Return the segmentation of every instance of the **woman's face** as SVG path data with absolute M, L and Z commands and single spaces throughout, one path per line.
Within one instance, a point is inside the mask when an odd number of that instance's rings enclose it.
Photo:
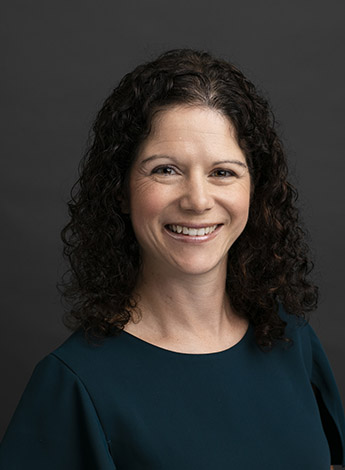
M 159 112 L 154 117 L 151 133 L 141 146 L 130 173 L 129 210 L 133 228 L 140 246 L 144 270 L 159 273 L 173 272 L 198 275 L 225 267 L 229 249 L 245 228 L 248 217 L 250 197 L 250 177 L 245 157 L 236 140 L 234 129 L 228 119 L 221 114 L 209 108 L 199 107 L 176 106 Z

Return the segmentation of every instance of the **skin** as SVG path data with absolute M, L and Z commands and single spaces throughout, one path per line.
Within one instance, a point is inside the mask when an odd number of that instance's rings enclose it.
M 151 133 L 142 145 L 131 170 L 129 200 L 126 204 L 141 251 L 143 267 L 136 291 L 140 297 L 141 321 L 127 323 L 126 330 L 156 345 L 180 352 L 214 352 L 230 347 L 241 339 L 247 330 L 248 322 L 233 311 L 225 291 L 226 268 L 229 249 L 242 232 L 247 222 L 250 202 L 250 177 L 245 157 L 237 142 L 234 130 L 229 120 L 218 112 L 209 108 L 179 106 L 161 111 L 155 116 Z M 172 233 L 167 227 L 172 224 L 197 228 L 218 225 L 213 233 L 200 238 Z

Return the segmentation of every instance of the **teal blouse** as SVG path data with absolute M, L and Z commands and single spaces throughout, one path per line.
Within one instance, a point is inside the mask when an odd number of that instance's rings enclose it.
M 331 463 L 345 465 L 344 449 L 345 421 L 340 396 L 327 358 L 311 326 L 285 314 L 281 313 L 288 322 L 287 335 L 294 340 L 290 348 L 280 342 L 269 352 L 262 352 L 256 344 L 252 325 L 239 343 L 224 351 L 207 354 L 190 354 L 174 352 L 153 345 L 125 332 L 96 344 L 88 343 L 81 332 L 74 333 L 65 343 L 42 360 L 36 367 L 7 430 L 0 449 L 0 470 L 7 470 L 115 470 L 223 470 L 227 469 L 286 470 L 329 470 Z

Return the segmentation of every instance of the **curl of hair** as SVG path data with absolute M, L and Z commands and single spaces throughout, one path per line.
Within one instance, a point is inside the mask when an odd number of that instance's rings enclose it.
M 218 111 L 229 118 L 236 130 L 238 142 L 245 154 L 251 177 L 252 190 L 248 224 L 229 252 L 227 278 L 227 288 L 233 308 L 240 314 L 248 318 L 254 327 L 256 340 L 260 347 L 270 349 L 277 340 L 290 341 L 285 336 L 286 323 L 278 316 L 278 304 L 282 303 L 287 313 L 303 318 L 317 306 L 317 287 L 307 280 L 313 266 L 296 207 L 297 191 L 287 180 L 288 170 L 284 151 L 275 129 L 274 117 L 267 101 L 258 94 L 253 84 L 233 64 L 221 59 L 216 59 L 206 52 L 184 49 L 166 52 L 153 61 L 139 66 L 124 77 L 106 100 L 93 125 L 89 148 L 80 165 L 80 177 L 72 189 L 69 210 L 70 220 L 60 234 L 64 243 L 64 255 L 70 267 L 59 285 L 59 289 L 72 308 L 65 314 L 65 324 L 73 330 L 80 329 L 100 337 L 119 334 L 138 305 L 133 295 L 140 267 L 140 250 L 128 216 L 121 207 L 128 190 L 128 175 L 139 145 L 149 133 L 155 111 L 177 105 L 205 106 Z

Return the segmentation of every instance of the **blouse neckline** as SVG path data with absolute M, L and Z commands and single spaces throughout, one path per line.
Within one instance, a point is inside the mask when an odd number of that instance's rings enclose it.
M 245 333 L 239 341 L 233 345 L 227 348 L 220 351 L 213 352 L 207 353 L 186 353 L 172 350 L 161 347 L 144 340 L 124 330 L 122 331 L 121 335 L 123 334 L 129 339 L 133 342 L 146 348 L 160 353 L 168 355 L 177 357 L 206 358 L 214 358 L 222 356 L 236 351 L 240 349 L 247 343 L 252 332 L 252 327 L 249 322 L 247 329 Z

